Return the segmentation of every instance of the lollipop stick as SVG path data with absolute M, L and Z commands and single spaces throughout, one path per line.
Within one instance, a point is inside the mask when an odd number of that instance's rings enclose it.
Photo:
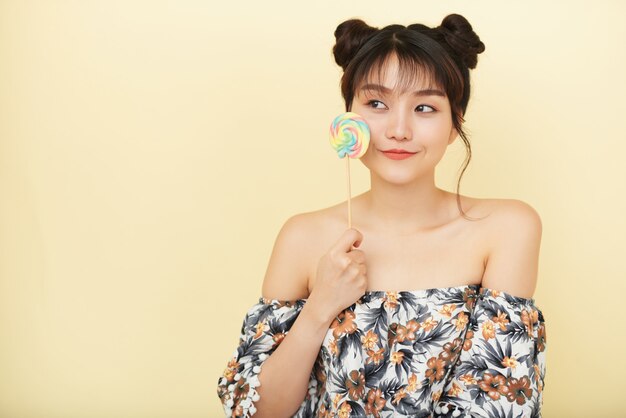
M 352 158 L 361 158 L 367 151 L 370 140 L 370 130 L 364 118 L 357 114 L 352 112 L 346 112 L 336 117 L 333 121 L 330 128 L 329 137 L 331 145 L 338 154 L 339 158 L 346 158 L 346 167 L 348 199 L 348 227 L 352 229 L 351 222 L 351 191 L 350 168 L 349 160 Z
M 348 228 L 351 228 L 351 197 L 350 176 L 350 171 L 349 160 L 350 160 L 349 156 L 346 156 L 346 161 L 347 179 L 348 185 L 347 183 L 348 189 Z

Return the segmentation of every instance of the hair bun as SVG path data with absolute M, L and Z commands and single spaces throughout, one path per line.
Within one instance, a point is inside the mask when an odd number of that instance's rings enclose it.
M 477 55 L 485 50 L 485 46 L 478 36 L 473 30 L 471 25 L 466 18 L 458 14 L 450 14 L 444 18 L 440 26 L 435 28 L 442 36 L 446 42 L 467 67 L 471 69 L 475 68 L 477 64 Z
M 378 29 L 370 26 L 360 19 L 351 19 L 345 21 L 338 25 L 334 33 L 336 39 L 336 43 L 332 50 L 336 63 L 345 70 L 347 66 L 359 49 Z

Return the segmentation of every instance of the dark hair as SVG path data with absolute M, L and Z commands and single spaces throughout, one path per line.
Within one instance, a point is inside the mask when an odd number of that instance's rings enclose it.
M 380 29 L 368 25 L 360 19 L 347 20 L 338 25 L 334 34 L 336 42 L 332 50 L 336 62 L 344 71 L 341 81 L 341 90 L 346 106 L 346 111 L 350 111 L 356 88 L 372 76 L 372 68 L 378 68 L 378 78 L 381 79 L 381 72 L 390 56 L 395 54 L 398 60 L 400 79 L 395 87 L 403 90 L 412 85 L 416 79 L 430 80 L 430 88 L 437 87 L 444 90 L 450 102 L 453 124 L 466 146 L 466 158 L 457 183 L 457 202 L 461 215 L 466 216 L 461 207 L 459 191 L 461 178 L 471 158 L 471 146 L 463 127 L 464 118 L 470 95 L 470 85 L 469 70 L 476 67 L 478 54 L 484 51 L 485 47 L 466 19 L 458 14 L 450 14 L 444 18 L 440 26 L 433 28 L 420 24 L 412 24 L 408 26 L 393 24 Z

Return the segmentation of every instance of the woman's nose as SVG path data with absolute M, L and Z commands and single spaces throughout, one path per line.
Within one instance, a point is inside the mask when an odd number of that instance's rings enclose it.
M 400 140 L 406 140 L 412 138 L 412 133 L 410 123 L 410 117 L 404 112 L 397 111 L 395 112 L 390 112 L 389 117 L 387 123 L 386 134 L 387 138 L 391 139 Z

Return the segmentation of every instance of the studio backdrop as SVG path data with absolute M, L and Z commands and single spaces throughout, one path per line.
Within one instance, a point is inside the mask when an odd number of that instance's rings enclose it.
M 626 91 L 626 6 L 620 1 L 390 1 L 244 2 L 162 1 L 1 0 L 0 9 L 0 418 L 203 418 L 224 416 L 215 389 L 235 346 L 246 310 L 257 301 L 273 244 L 281 225 L 292 215 L 331 206 L 345 199 L 345 166 L 328 145 L 328 127 L 333 117 L 344 110 L 339 87 L 341 72 L 331 54 L 336 25 L 355 16 L 374 26 L 420 23 L 435 27 L 450 12 L 465 15 L 487 48 L 472 73 L 472 94 L 465 120 L 474 155 L 461 183 L 461 194 L 477 197 L 521 199 L 537 209 L 543 224 L 538 284 L 534 297 L 546 319 L 547 361 L 543 412 L 546 418 L 626 417 L 622 394 L 626 363 L 619 357 L 626 342 L 622 316 L 626 277 L 626 198 L 624 193 L 626 138 L 623 127 Z M 437 185 L 452 192 L 466 151 L 460 139 L 450 146 L 437 172 Z M 353 196 L 369 188 L 368 170 L 356 159 L 351 166 Z

